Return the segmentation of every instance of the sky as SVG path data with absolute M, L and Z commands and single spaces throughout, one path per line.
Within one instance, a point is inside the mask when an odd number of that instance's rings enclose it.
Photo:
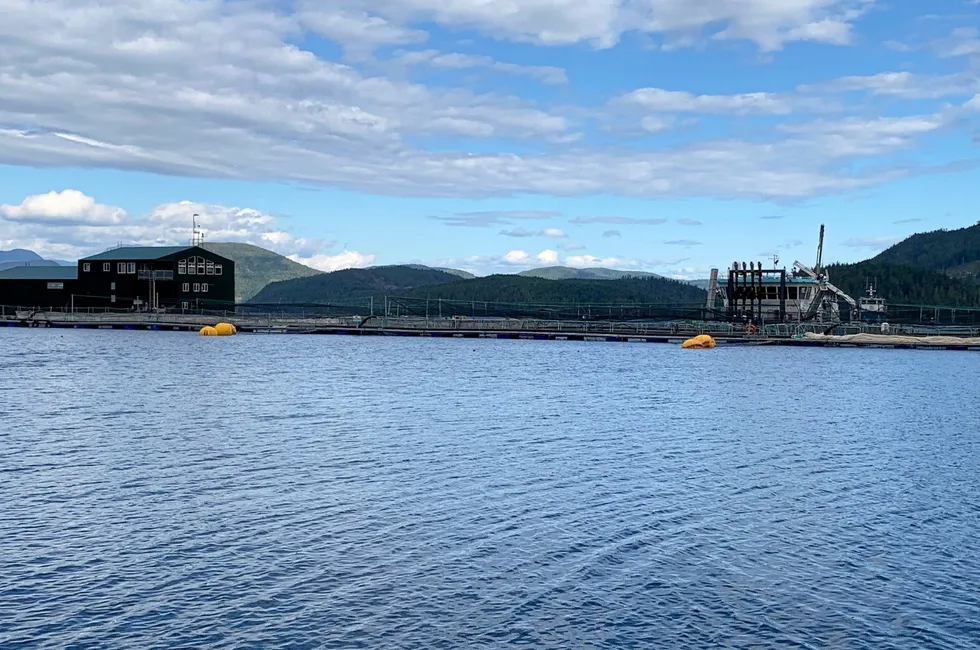
M 29 248 L 48 258 L 70 260 L 120 244 L 171 244 L 188 242 L 195 212 L 208 240 L 252 242 L 323 270 L 404 262 L 448 266 L 484 274 L 560 264 L 650 271 L 673 277 L 697 279 L 736 260 L 814 261 L 819 224 L 827 224 L 824 262 L 862 260 L 915 232 L 973 225 L 980 217 L 980 0 L 233 0 L 0 0 L 0 249 Z

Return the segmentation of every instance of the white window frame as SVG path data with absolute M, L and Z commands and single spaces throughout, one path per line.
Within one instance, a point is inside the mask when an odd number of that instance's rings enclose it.
M 187 301 L 183 301 L 181 304 L 181 308 L 185 310 L 189 308 L 189 304 Z
M 183 275 L 187 275 L 187 267 L 186 260 L 178 260 L 178 274 Z
M 130 274 L 136 274 L 136 263 L 134 262 L 129 262 L 127 265 L 127 273 Z
M 194 283 L 193 286 L 193 291 L 194 293 L 198 293 L 200 290 L 200 283 Z
M 83 272 L 90 272 L 90 263 L 84 263 L 83 266 Z
M 104 262 L 103 265 L 103 272 L 111 272 L 111 263 L 109 262 Z
M 219 276 L 223 274 L 223 268 L 222 264 L 215 264 L 215 275 Z
M 204 293 L 208 292 L 209 288 L 209 285 L 206 283 L 202 283 L 201 288 L 201 292 Z
M 190 292 L 190 283 L 184 282 L 182 285 L 182 292 L 186 293 Z
M 110 289 L 111 291 L 115 291 L 116 289 L 116 282 L 111 282 L 110 285 Z
M 116 295 L 114 294 L 112 294 L 110 298 L 111 303 L 116 303 Z
M 187 260 L 187 275 L 196 275 L 196 257 L 192 257 Z
M 198 275 L 206 275 L 206 266 L 204 258 L 198 258 L 197 269 Z
M 126 272 L 126 263 L 124 262 L 118 262 L 117 265 L 117 274 L 125 274 Z

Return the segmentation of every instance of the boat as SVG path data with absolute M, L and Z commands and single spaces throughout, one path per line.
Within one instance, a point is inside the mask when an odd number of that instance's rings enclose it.
M 887 305 L 886 300 L 878 295 L 876 289 L 875 285 L 869 282 L 865 295 L 860 297 L 858 301 L 858 305 L 860 316 L 860 321 L 868 323 L 881 323 L 885 322 L 887 314 Z

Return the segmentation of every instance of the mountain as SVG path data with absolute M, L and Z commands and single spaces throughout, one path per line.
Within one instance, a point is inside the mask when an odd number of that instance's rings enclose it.
M 418 289 L 400 294 L 404 297 L 484 302 L 568 304 L 648 304 L 705 303 L 706 292 L 683 282 L 658 277 L 625 278 L 617 280 L 556 280 L 518 275 L 494 275 L 474 279 Z
M 702 289 L 706 291 L 710 283 L 710 279 L 698 279 L 694 280 L 689 280 L 684 282 L 691 285 Z
M 890 247 L 870 260 L 871 262 L 899 264 L 934 270 L 951 276 L 974 281 L 980 280 L 980 222 L 972 226 L 953 230 L 943 229 L 915 234 Z
M 455 275 L 463 279 L 472 279 L 478 276 L 469 272 L 461 270 L 441 267 L 429 267 L 424 265 L 412 264 L 407 264 L 406 267 L 425 270 L 425 269 L 441 271 Z
M 314 276 L 323 273 L 293 261 L 281 255 L 254 245 L 241 243 L 207 242 L 203 247 L 235 262 L 236 302 L 247 302 L 269 284 L 274 282 Z
M 877 261 L 877 257 L 871 260 L 852 264 L 832 264 L 827 267 L 831 282 L 856 299 L 865 294 L 869 282 L 873 283 L 878 294 L 892 304 L 974 307 L 980 307 L 980 285 L 972 281 L 953 277 L 938 271 L 922 267 Z
M 467 281 L 450 272 L 413 265 L 395 265 L 357 269 L 349 269 L 270 283 L 248 302 L 253 305 L 298 304 L 346 304 L 363 303 L 373 297 L 381 297 L 407 291 L 417 287 Z
M 561 266 L 552 266 L 532 269 L 520 272 L 516 275 L 527 277 L 534 277 L 552 280 L 567 280 L 571 279 L 592 280 L 616 280 L 628 277 L 664 277 L 653 273 L 637 271 L 624 271 L 602 268 L 591 268 L 583 269 Z
M 37 266 L 61 266 L 59 262 L 52 260 L 46 260 L 36 253 L 32 251 L 24 249 L 15 249 L 7 251 L 0 251 L 0 270 L 26 265 Z

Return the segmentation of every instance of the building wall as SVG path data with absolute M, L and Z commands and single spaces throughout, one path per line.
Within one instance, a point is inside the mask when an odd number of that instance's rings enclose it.
M 199 247 L 177 255 L 174 260 L 175 278 L 175 297 L 174 304 L 177 308 L 223 310 L 233 310 L 235 303 L 235 267 L 233 261 Z M 194 273 L 190 273 L 190 264 L 180 264 L 181 261 L 189 262 L 194 257 L 198 263 L 194 265 Z M 199 273 L 202 269 L 202 259 L 204 274 Z M 220 275 L 216 272 L 220 265 Z
M 190 309 L 233 310 L 235 293 L 234 262 L 203 248 L 195 247 L 161 259 L 153 260 L 139 260 L 123 259 L 115 260 L 85 259 L 79 261 L 79 295 L 75 300 L 76 308 L 113 309 L 128 310 L 136 307 L 144 308 L 150 303 L 150 280 L 140 278 L 140 271 L 170 271 L 174 280 L 156 280 L 155 287 L 159 306 L 170 309 Z M 193 275 L 189 271 L 187 262 L 191 259 L 199 262 L 205 273 L 198 275 L 199 265 L 195 262 Z
M 37 308 L 58 310 L 70 307 L 71 303 L 71 297 L 76 285 L 76 281 L 72 280 L 4 279 L 0 279 L 0 304 L 6 308 L 11 307 L 27 309 Z

